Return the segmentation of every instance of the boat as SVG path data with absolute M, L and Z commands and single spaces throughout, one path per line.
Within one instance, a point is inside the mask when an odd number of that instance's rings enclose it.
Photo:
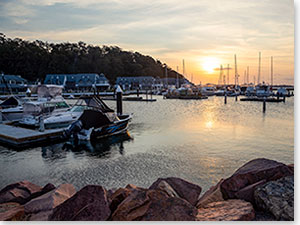
M 42 85 L 38 87 L 38 101 L 28 101 L 23 104 L 23 117 L 18 122 L 19 125 L 31 128 L 36 128 L 40 126 L 41 118 L 44 120 L 45 119 L 53 115 L 57 116 L 58 115 L 71 109 L 71 107 L 65 100 L 62 96 L 62 86 L 54 85 Z
M 286 88 L 282 87 L 280 87 L 277 91 L 276 95 L 282 97 L 286 96 L 284 97 L 289 96 L 289 93 Z
M 86 104 L 86 108 L 83 112 L 79 119 L 73 123 L 67 128 L 63 135 L 67 138 L 72 138 L 80 140 L 91 140 L 110 136 L 126 132 L 128 128 L 128 122 L 132 119 L 132 115 L 126 115 L 128 114 L 120 115 L 116 114 L 113 110 L 106 105 L 98 96 L 94 95 L 94 96 L 81 97 Z
M 201 99 L 205 99 L 209 98 L 207 96 L 203 96 L 198 90 L 198 89 L 193 90 L 191 87 L 181 87 L 177 89 L 176 88 L 170 89 L 168 89 L 168 91 L 164 96 L 164 98 L 169 99 L 181 99 L 190 100 Z
M 252 86 L 248 86 L 246 89 L 245 94 L 247 96 L 255 96 L 256 93 L 255 88 L 255 87 L 251 85 Z
M 269 85 L 267 85 L 263 82 L 262 84 L 256 86 L 256 96 L 259 97 L 269 97 L 274 94 L 273 93 L 271 90 Z
M 225 90 L 224 89 L 220 89 L 216 91 L 215 94 L 217 96 L 224 96 L 225 94 Z
M 201 94 L 205 96 L 211 96 L 215 95 L 216 88 L 213 86 L 205 86 L 201 88 Z
M 12 95 L 3 101 L 0 105 L 2 116 L 3 121 L 15 121 L 20 120 L 23 116 L 23 103 L 30 100 L 26 98 L 21 99 L 17 97 Z

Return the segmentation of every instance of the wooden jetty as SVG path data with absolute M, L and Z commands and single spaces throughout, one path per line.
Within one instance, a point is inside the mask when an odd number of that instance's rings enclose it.
M 123 96 L 122 101 L 138 101 L 149 102 L 153 102 L 157 100 L 155 99 L 144 99 L 141 97 L 124 97 Z M 116 101 L 116 98 L 112 97 L 102 97 L 103 100 L 111 100 Z
M 17 148 L 24 148 L 26 147 L 33 146 L 36 144 L 46 143 L 46 142 L 50 143 L 51 141 L 58 140 L 63 140 L 63 133 L 64 129 L 63 128 L 59 129 L 51 129 L 41 132 L 37 130 L 33 130 L 14 126 L 12 125 L 4 124 L 0 124 L 0 142 L 6 145 Z
M 269 98 L 263 99 L 265 98 L 251 97 L 246 97 L 244 98 L 240 98 L 240 101 L 255 101 L 264 102 L 262 101 L 269 102 L 283 102 L 284 100 L 285 99 L 273 98 Z

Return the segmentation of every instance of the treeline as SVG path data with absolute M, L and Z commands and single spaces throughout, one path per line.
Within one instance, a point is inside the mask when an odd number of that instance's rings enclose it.
M 113 84 L 118 76 L 142 76 L 165 77 L 165 65 L 161 62 L 152 58 L 152 57 L 143 55 L 137 52 L 125 51 L 116 46 L 97 46 L 89 45 L 83 42 L 73 43 L 50 43 L 37 40 L 31 42 L 17 38 L 13 39 L 7 37 L 0 32 L 0 70 L 6 74 L 13 74 L 20 75 L 24 78 L 30 81 L 43 81 L 46 74 L 55 73 L 103 73 Z M 176 77 L 176 72 L 168 67 L 168 77 Z M 183 78 L 180 74 L 178 78 Z

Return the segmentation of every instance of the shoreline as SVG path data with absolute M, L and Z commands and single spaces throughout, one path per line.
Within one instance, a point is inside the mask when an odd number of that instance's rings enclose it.
M 177 177 L 158 178 L 149 188 L 141 188 L 129 183 L 126 187 L 115 188 L 107 190 L 99 185 L 88 185 L 77 191 L 72 184 L 62 184 L 57 187 L 49 183 L 43 187 L 33 184 L 28 181 L 23 181 L 7 186 L 0 191 L 0 220 L 35 221 L 53 220 L 60 221 L 69 221 L 112 220 L 127 221 L 138 220 L 161 221 L 165 220 L 170 221 L 232 221 L 237 220 L 248 221 L 257 220 L 261 221 L 272 220 L 294 220 L 294 164 L 287 165 L 276 161 L 263 158 L 258 158 L 248 162 L 238 169 L 229 177 L 220 180 L 216 185 L 209 188 L 205 193 L 201 193 L 202 187 Z M 280 202 L 275 200 L 281 198 Z

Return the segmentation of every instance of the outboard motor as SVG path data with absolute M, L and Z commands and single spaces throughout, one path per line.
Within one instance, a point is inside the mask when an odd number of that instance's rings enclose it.
M 70 125 L 68 129 L 64 131 L 64 134 L 63 134 L 65 138 L 70 138 L 72 134 L 73 135 L 75 136 L 73 137 L 77 137 L 77 135 L 82 129 L 82 122 L 79 120 L 76 121 Z

